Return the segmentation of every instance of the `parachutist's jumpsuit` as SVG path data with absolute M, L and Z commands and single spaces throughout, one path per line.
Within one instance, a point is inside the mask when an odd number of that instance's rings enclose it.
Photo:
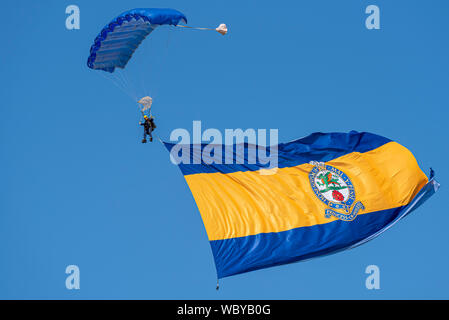
M 141 141 L 144 143 L 146 143 L 146 138 L 147 134 L 150 138 L 150 141 L 152 141 L 152 133 L 156 127 L 156 126 L 153 119 L 151 118 L 147 119 L 142 123 L 141 121 L 140 123 L 144 128 L 143 140 Z

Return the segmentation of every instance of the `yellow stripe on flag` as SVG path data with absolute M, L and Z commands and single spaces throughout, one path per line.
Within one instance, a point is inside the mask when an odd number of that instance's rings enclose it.
M 219 240 L 265 233 L 286 231 L 294 228 L 311 226 L 336 221 L 335 217 L 325 218 L 324 211 L 329 208 L 316 197 L 311 187 L 308 176 L 313 167 L 309 164 L 303 164 L 298 166 L 278 169 L 274 175 L 262 175 L 257 171 L 235 172 L 226 174 L 218 173 L 200 173 L 185 176 L 202 216 L 210 241 Z M 366 153 L 354 152 L 325 163 L 344 172 L 353 183 L 357 202 L 361 201 L 366 209 L 358 213 L 363 214 L 407 205 L 427 182 L 427 177 L 420 169 L 415 159 L 409 150 L 395 142 L 390 142 Z

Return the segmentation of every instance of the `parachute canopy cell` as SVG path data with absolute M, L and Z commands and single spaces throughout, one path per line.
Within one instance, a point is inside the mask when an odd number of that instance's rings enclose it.
M 117 68 L 124 68 L 132 56 L 134 52 L 145 38 L 158 26 L 163 25 L 178 25 L 180 22 L 187 23 L 187 19 L 184 14 L 174 9 L 164 8 L 141 8 L 127 11 L 114 18 L 109 24 L 105 26 L 95 39 L 94 43 L 91 47 L 87 63 L 88 67 L 92 69 L 101 70 L 112 73 Z

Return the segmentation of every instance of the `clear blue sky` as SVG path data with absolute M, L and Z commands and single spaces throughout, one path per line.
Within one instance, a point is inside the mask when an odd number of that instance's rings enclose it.
M 443 0 L 301 1 L 163 1 L 119 0 L 30 1 L 1 1 L 2 45 L 0 71 L 1 104 L 0 265 L 0 298 L 119 299 L 448 299 L 449 275 L 448 234 L 449 129 L 449 3 Z M 153 97 L 159 136 L 167 139 L 174 128 L 191 128 L 193 120 L 200 120 L 206 128 L 279 128 L 279 141 L 289 141 L 317 131 L 369 131 L 395 140 L 411 150 L 426 173 L 433 167 L 442 186 L 439 192 L 409 217 L 375 240 L 355 249 L 305 262 L 267 269 L 222 279 L 220 291 L 215 290 L 216 277 L 212 254 L 197 207 L 181 173 L 169 160 L 167 152 L 160 143 L 142 145 L 136 104 L 109 81 L 85 65 L 94 38 L 104 25 L 121 12 L 136 7 L 172 7 L 184 12 L 193 26 L 215 26 L 223 22 L 229 26 L 229 35 L 185 30 L 163 31 L 139 49 L 129 67 L 143 77 Z M 81 291 L 65 289 L 65 267 L 72 263 L 81 268 Z M 381 290 L 375 291 L 365 289 L 365 267 L 371 264 L 379 265 L 381 275 Z M 79 5 L 81 12 L 81 29 L 70 31 L 65 28 L 65 7 L 71 4 Z M 381 30 L 366 30 L 364 9 L 371 4 L 379 5 L 381 12 Z

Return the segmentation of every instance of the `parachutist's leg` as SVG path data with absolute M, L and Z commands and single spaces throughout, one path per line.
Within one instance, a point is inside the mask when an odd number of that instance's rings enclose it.
M 152 130 L 148 132 L 150 138 L 150 142 L 154 141 L 153 140 L 152 134 Z
M 143 140 L 142 138 L 142 143 L 146 143 L 147 142 L 146 137 L 146 133 L 144 129 Z

